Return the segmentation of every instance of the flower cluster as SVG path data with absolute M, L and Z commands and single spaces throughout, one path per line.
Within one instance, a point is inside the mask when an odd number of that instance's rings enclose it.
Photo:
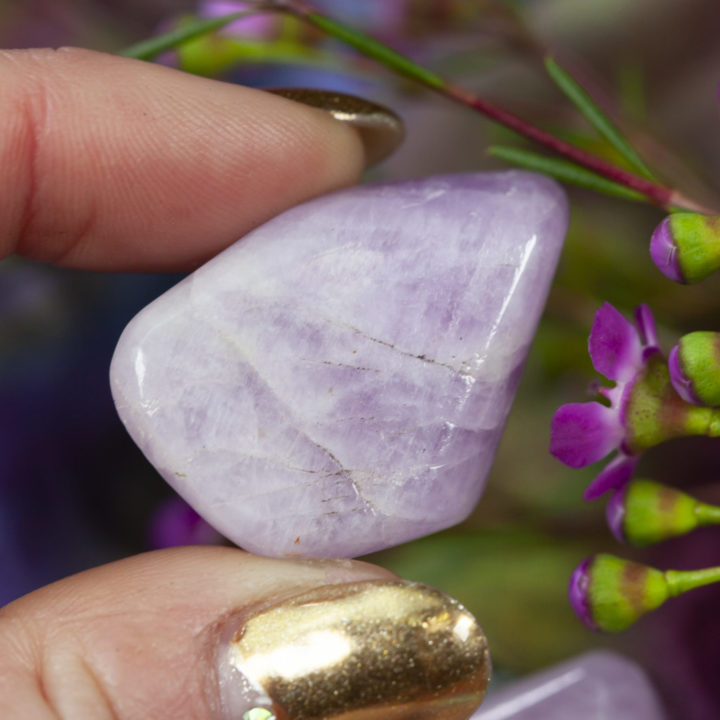
M 635 313 L 635 327 L 607 302 L 597 311 L 589 340 L 589 351 L 594 368 L 615 383 L 614 387 L 603 387 L 598 391 L 608 404 L 597 401 L 564 405 L 557 410 L 552 422 L 550 451 L 557 458 L 571 467 L 580 468 L 600 460 L 614 450 L 618 453 L 595 478 L 585 492 L 585 500 L 593 500 L 610 490 L 619 490 L 630 480 L 641 453 L 669 439 L 689 435 L 720 435 L 720 418 L 714 409 L 688 402 L 675 390 L 668 365 L 659 347 L 654 320 L 650 309 L 644 304 Z
M 667 361 L 659 346 L 653 316 L 646 304 L 637 308 L 633 325 L 608 302 L 597 311 L 589 340 L 589 352 L 594 368 L 616 384 L 598 389 L 602 401 L 566 404 L 558 409 L 552 421 L 550 453 L 570 467 L 585 467 L 616 451 L 615 457 L 599 472 L 584 493 L 585 500 L 593 500 L 612 490 L 607 509 L 608 524 L 618 540 L 642 546 L 691 531 L 699 525 L 720 523 L 720 509 L 703 503 L 681 492 L 647 480 L 630 480 L 642 453 L 669 439 L 690 435 L 720 436 L 720 336 L 716 333 L 692 333 L 680 339 Z M 605 554 L 584 560 L 572 575 L 569 593 L 572 606 L 582 621 L 591 629 L 612 632 L 623 630 L 644 614 L 660 605 L 669 597 L 696 586 L 688 581 L 680 588 L 676 571 L 663 572 Z M 720 578 L 717 571 L 693 571 L 692 577 L 714 582 Z

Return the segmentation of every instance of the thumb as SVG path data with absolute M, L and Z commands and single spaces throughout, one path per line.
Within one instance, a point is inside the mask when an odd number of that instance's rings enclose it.
M 287 720 L 385 717 L 390 709 L 393 718 L 425 717 L 423 709 L 451 720 L 468 717 L 481 700 L 490 672 L 485 639 L 471 615 L 454 600 L 425 586 L 401 581 L 386 570 L 360 562 L 343 560 L 281 560 L 252 556 L 236 549 L 192 547 L 149 553 L 85 572 L 36 591 L 0 610 L 0 716 L 9 720 L 89 719 L 138 720 L 229 719 L 253 718 Z

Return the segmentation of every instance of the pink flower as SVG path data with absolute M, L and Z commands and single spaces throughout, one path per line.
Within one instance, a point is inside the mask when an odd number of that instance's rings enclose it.
M 603 387 L 598 392 L 609 401 L 609 406 L 596 402 L 566 404 L 560 407 L 553 417 L 550 448 L 552 455 L 569 466 L 579 468 L 598 461 L 614 450 L 618 453 L 594 479 L 584 493 L 585 500 L 593 500 L 609 490 L 622 487 L 631 477 L 642 448 L 635 447 L 632 441 L 633 432 L 628 432 L 627 413 L 630 398 L 637 381 L 645 377 L 649 361 L 656 356 L 662 357 L 657 341 L 654 319 L 647 305 L 640 306 L 635 313 L 636 326 L 629 322 L 610 303 L 605 303 L 596 314 L 589 340 L 589 352 L 594 368 L 616 384 L 613 388 Z
M 271 13 L 258 13 L 235 21 L 226 26 L 221 32 L 226 35 L 247 37 L 264 39 L 272 35 L 273 30 L 277 23 L 277 16 Z M 253 9 L 252 3 L 229 0 L 208 0 L 198 3 L 197 13 L 200 17 L 211 18 L 222 17 L 236 12 L 249 11 Z

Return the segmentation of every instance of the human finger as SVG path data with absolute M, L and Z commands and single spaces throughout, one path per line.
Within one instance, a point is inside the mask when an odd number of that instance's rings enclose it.
M 161 66 L 80 49 L 66 48 L 59 50 L 0 51 L 0 228 L 0 258 L 13 253 L 66 266 L 105 270 L 173 270 L 193 268 L 266 219 L 303 200 L 356 181 L 366 160 L 361 135 L 326 112 L 261 91 L 206 79 Z
M 78 574 L 28 595 L 0 611 L 0 717 L 12 720 L 63 718 L 178 720 L 239 720 L 255 709 L 257 718 L 288 720 L 341 717 L 376 718 L 442 717 L 446 720 L 466 719 L 482 698 L 489 676 L 486 639 L 470 614 L 448 596 L 419 584 L 407 583 L 381 568 L 349 560 L 282 560 L 257 557 L 232 548 L 194 547 L 149 553 Z

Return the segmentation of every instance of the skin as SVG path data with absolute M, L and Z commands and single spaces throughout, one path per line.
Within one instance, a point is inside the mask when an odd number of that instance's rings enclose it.
M 332 119 L 328 114 L 260 91 L 195 77 L 164 67 L 76 49 L 0 52 L 0 228 L 0 257 L 13 253 L 65 266 L 98 270 L 181 270 L 195 267 L 254 227 L 294 204 L 357 180 L 363 168 L 363 148 L 353 129 Z
M 192 270 L 264 220 L 305 199 L 354 182 L 362 171 L 365 153 L 355 132 L 323 112 L 258 91 L 193 77 L 171 69 L 81 50 L 65 49 L 0 52 L 0 198 L 0 259 L 13 253 L 63 266 L 99 270 Z M 246 607 L 329 583 L 391 577 L 387 571 L 363 563 L 346 561 L 289 561 L 255 557 L 234 548 L 178 548 L 141 555 L 75 575 L 34 592 L 0 609 L 0 717 L 10 720 L 93 719 L 202 720 L 213 717 L 212 660 L 222 624 Z

